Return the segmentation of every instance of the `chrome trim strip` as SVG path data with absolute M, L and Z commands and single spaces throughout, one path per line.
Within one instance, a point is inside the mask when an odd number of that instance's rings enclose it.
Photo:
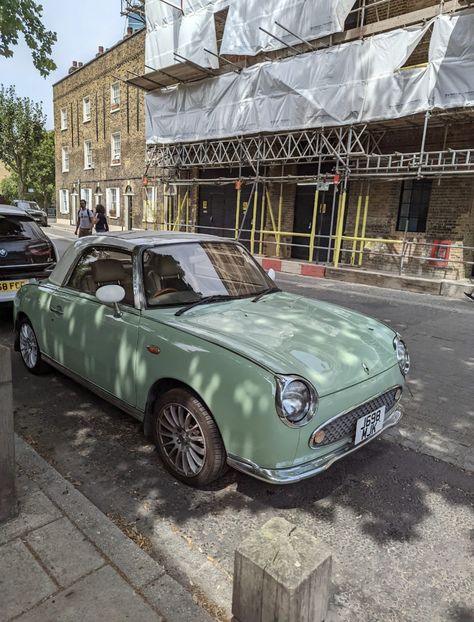
M 281 469 L 269 469 L 263 468 L 251 461 L 232 455 L 228 455 L 227 462 L 231 467 L 254 477 L 267 483 L 276 484 L 292 484 L 314 476 L 328 469 L 333 463 L 358 450 L 380 436 L 385 430 L 398 424 L 402 416 L 401 410 L 395 407 L 390 411 L 383 429 L 365 441 L 355 446 L 348 444 L 326 455 L 297 466 Z
M 101 388 L 68 369 L 63 366 L 47 355 L 41 352 L 41 356 L 43 360 L 57 370 L 83 386 L 97 395 L 101 398 L 129 414 L 140 421 L 144 421 L 144 413 L 116 397 L 107 391 Z
M 321 449 L 325 445 L 319 445 L 313 446 L 312 441 L 313 437 L 320 431 L 341 417 L 343 417 L 371 401 L 377 399 L 387 393 L 395 389 L 400 389 L 402 393 L 399 399 L 395 404 L 390 412 L 394 410 L 400 401 L 403 395 L 403 391 L 404 387 L 398 384 L 388 388 L 381 392 L 365 400 L 359 404 L 348 409 L 336 415 L 330 419 L 326 421 L 313 431 L 310 437 L 308 444 L 311 449 Z M 340 439 L 334 442 L 339 442 L 344 439 Z

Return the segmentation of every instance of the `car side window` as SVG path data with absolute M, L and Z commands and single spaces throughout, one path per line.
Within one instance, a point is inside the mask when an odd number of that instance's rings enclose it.
M 101 247 L 90 247 L 85 251 L 76 265 L 65 287 L 89 294 L 94 295 L 99 287 L 112 284 L 121 285 L 126 292 L 123 304 L 134 306 L 133 283 L 133 270 L 132 255 L 124 251 Z

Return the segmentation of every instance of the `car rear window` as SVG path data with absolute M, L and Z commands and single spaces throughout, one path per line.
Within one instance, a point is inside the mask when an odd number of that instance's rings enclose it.
M 36 223 L 27 217 L 6 215 L 0 215 L 0 240 L 5 240 L 43 238 L 41 230 Z

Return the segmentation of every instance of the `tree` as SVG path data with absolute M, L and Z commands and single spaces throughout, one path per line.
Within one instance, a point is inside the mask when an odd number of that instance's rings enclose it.
M 16 175 L 12 174 L 10 176 L 3 179 L 0 183 L 0 204 L 3 203 L 10 204 L 14 199 L 18 198 L 18 186 L 17 179 Z
M 32 163 L 29 174 L 28 185 L 32 187 L 38 200 L 41 200 L 45 209 L 51 204 L 51 200 L 55 190 L 55 152 L 54 131 L 45 131 L 41 140 L 33 155 Z
M 52 71 L 56 69 L 56 65 L 51 57 L 53 46 L 57 40 L 57 33 L 46 30 L 41 20 L 43 7 L 33 0 L 1 0 L 0 5 L 0 55 L 8 58 L 13 56 L 13 47 L 17 45 L 20 34 L 24 36 L 26 42 L 31 51 L 34 65 L 42 76 L 46 77 Z
M 45 129 L 45 117 L 40 104 L 34 102 L 28 98 L 21 98 L 16 95 L 14 87 L 5 88 L 0 85 L 0 150 L 1 158 L 9 170 L 17 175 L 18 181 L 18 198 L 23 198 L 30 178 L 35 154 L 42 140 Z

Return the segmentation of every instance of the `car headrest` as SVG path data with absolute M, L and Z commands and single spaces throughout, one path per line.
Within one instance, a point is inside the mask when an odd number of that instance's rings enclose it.
M 159 267 L 159 273 L 160 277 L 182 276 L 183 272 L 179 264 L 172 256 L 168 255 L 163 255 L 160 260 Z
M 123 266 L 121 261 L 114 259 L 100 259 L 92 264 L 92 277 L 96 283 L 106 283 L 114 281 L 122 281 L 127 278 L 127 273 Z

